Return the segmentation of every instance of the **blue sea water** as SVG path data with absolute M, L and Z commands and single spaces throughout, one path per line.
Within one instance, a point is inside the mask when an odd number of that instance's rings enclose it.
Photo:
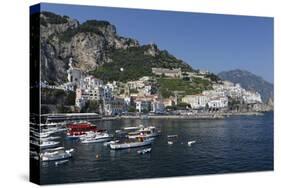
M 141 124 L 147 126 L 151 125 L 156 127 L 161 130 L 161 134 L 151 146 L 153 152 L 143 155 L 136 154 L 139 148 L 113 151 L 99 143 L 87 144 L 82 144 L 76 141 L 70 141 L 62 138 L 63 145 L 67 148 L 75 148 L 75 152 L 73 158 L 67 163 L 56 166 L 54 163 L 43 163 L 40 168 L 41 184 L 51 184 L 100 181 L 151 178 L 178 176 L 230 173 L 241 172 L 266 171 L 273 170 L 273 113 L 266 113 L 262 116 L 233 116 L 225 119 L 217 120 L 159 120 L 123 120 L 101 121 L 93 122 L 100 128 L 106 129 L 112 133 L 123 127 L 134 126 Z M 167 145 L 167 135 L 177 134 L 179 139 L 172 145 Z M 195 139 L 196 143 L 189 147 L 187 142 Z

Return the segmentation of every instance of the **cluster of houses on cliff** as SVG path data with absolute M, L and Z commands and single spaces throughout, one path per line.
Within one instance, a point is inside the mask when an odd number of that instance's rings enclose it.
M 172 96 L 168 98 L 162 98 L 157 91 L 157 85 L 154 78 L 146 76 L 134 81 L 129 81 L 125 83 L 116 81 L 105 83 L 101 80 L 93 76 L 87 75 L 80 70 L 72 66 L 72 60 L 70 57 L 69 64 L 69 68 L 67 72 L 68 76 L 68 82 L 58 86 L 47 86 L 50 88 L 57 89 L 70 90 L 76 92 L 75 106 L 81 110 L 89 101 L 95 101 L 100 105 L 99 113 L 106 115 L 116 115 L 128 112 L 141 112 L 164 113 L 168 107 L 176 106 L 180 103 L 186 105 L 188 109 L 196 110 L 205 109 L 214 109 L 218 110 L 227 108 L 229 104 L 229 98 L 243 100 L 244 103 L 251 104 L 262 103 L 261 97 L 259 93 L 245 90 L 240 85 L 225 81 L 219 84 L 213 84 L 213 90 L 206 90 L 199 94 L 194 95 Z M 205 78 L 203 74 L 209 74 L 205 72 L 196 73 L 182 72 L 180 68 L 176 69 L 152 68 L 152 73 L 159 76 L 182 79 L 188 74 L 190 78 L 195 77 Z
M 260 95 L 258 92 L 248 91 L 241 87 L 240 84 L 234 84 L 230 82 L 226 81 L 223 81 L 223 84 L 213 84 L 213 89 L 211 90 L 206 90 L 204 91 L 200 94 L 194 95 L 187 95 L 182 98 L 182 102 L 183 102 L 190 105 L 192 109 L 200 109 L 204 108 L 213 109 L 225 109 L 228 107 L 229 103 L 229 99 L 233 99 L 237 101 L 243 101 L 243 103 L 248 104 L 252 104 L 262 103 L 262 100 Z

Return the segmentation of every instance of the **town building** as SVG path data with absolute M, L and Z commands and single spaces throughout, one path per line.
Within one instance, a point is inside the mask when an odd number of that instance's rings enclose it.
M 219 109 L 228 107 L 228 98 L 226 97 L 215 97 L 217 98 L 213 98 L 206 104 L 208 104 L 208 108 L 211 109 Z
M 104 92 L 103 87 L 97 87 L 99 86 L 92 88 L 94 89 L 89 90 L 90 94 L 90 100 L 92 100 L 99 101 L 104 99 Z
M 245 91 L 243 95 L 243 101 L 248 104 L 262 103 L 261 95 L 257 92 Z
M 181 68 L 170 69 L 164 68 L 152 68 L 152 73 L 156 75 L 161 76 L 163 75 L 169 77 L 176 78 L 180 78 L 182 77 L 182 73 Z
M 115 98 L 109 101 L 105 101 L 104 106 L 104 114 L 109 116 L 120 115 L 125 111 L 125 106 L 124 99 L 120 98 Z
M 205 108 L 207 103 L 208 103 L 209 99 L 207 96 L 200 94 L 196 95 L 187 95 L 182 98 L 182 102 L 190 105 L 192 109 L 198 109 Z
M 112 88 L 107 85 L 104 85 L 102 86 L 103 90 L 103 99 L 101 100 L 108 101 L 112 100 L 113 96 L 113 93 Z
M 145 100 L 136 100 L 135 102 L 136 106 L 136 110 L 139 112 L 149 112 L 151 109 L 151 101 Z
M 160 101 L 156 100 L 158 101 L 153 101 L 151 104 L 151 112 L 158 114 L 164 113 L 165 111 L 165 107 L 162 101 Z
M 84 78 L 83 83 L 83 88 L 87 89 L 91 89 L 96 87 L 100 87 L 103 86 L 103 81 L 99 79 L 94 77 L 95 76 L 88 76 Z
M 79 86 L 80 84 L 81 79 L 83 79 L 84 75 L 82 71 L 81 70 L 81 69 L 73 67 L 73 60 L 71 57 L 69 60 L 69 69 L 67 71 L 67 76 L 68 82 L 74 85 Z
M 90 94 L 83 92 L 85 91 L 79 88 L 76 89 L 76 93 L 75 106 L 76 106 L 81 109 L 82 108 L 83 108 L 88 100 L 90 100 Z
M 165 107 L 172 106 L 174 106 L 176 104 L 175 99 L 176 98 L 171 97 L 170 98 L 164 99 L 163 98 L 163 103 Z
M 131 90 L 134 89 L 132 90 L 137 90 L 143 88 L 145 86 L 144 81 L 138 80 L 134 81 L 128 81 L 127 84 L 129 89 Z

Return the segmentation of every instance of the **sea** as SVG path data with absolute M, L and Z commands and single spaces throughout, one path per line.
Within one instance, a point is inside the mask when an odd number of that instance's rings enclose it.
M 137 153 L 140 148 L 120 150 L 112 150 L 101 143 L 82 144 L 78 141 L 66 139 L 64 135 L 61 135 L 61 145 L 67 148 L 75 148 L 74 156 L 68 162 L 58 165 L 53 162 L 40 163 L 40 180 L 41 184 L 53 184 L 118 180 L 184 176 L 214 174 L 266 171 L 272 171 L 274 167 L 273 158 L 273 113 L 270 112 L 260 116 L 232 116 L 224 119 L 212 120 L 194 120 L 172 119 L 124 119 L 103 121 L 99 120 L 91 123 L 96 124 L 98 128 L 107 129 L 109 133 L 115 133 L 115 131 L 125 127 L 142 125 L 147 126 L 154 126 L 161 130 L 161 135 L 157 137 L 151 146 L 151 153 L 147 153 L 143 155 Z M 178 135 L 172 144 L 168 144 L 168 135 Z M 187 143 L 190 141 L 196 141 L 190 147 Z

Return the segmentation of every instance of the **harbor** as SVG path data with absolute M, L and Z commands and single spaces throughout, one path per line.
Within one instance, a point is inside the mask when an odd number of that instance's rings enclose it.
M 41 149 L 41 159 L 32 159 L 40 162 L 41 170 L 42 184 L 49 184 L 64 182 L 98 181 L 109 180 L 118 180 L 130 178 L 136 179 L 141 178 L 160 177 L 186 175 L 208 174 L 234 172 L 269 170 L 273 170 L 273 142 L 272 144 L 273 130 L 272 113 L 266 113 L 262 116 L 257 115 L 239 116 L 226 116 L 222 119 L 215 119 L 208 121 L 201 119 L 194 120 L 178 119 L 156 119 L 150 118 L 128 119 L 123 118 L 111 120 L 102 121 L 98 119 L 89 122 L 81 121 L 71 123 L 60 123 L 57 130 L 51 129 L 54 132 L 47 136 L 42 133 L 40 141 L 48 138 L 60 144 L 50 148 Z M 50 133 L 47 127 L 54 127 L 54 125 L 50 126 L 42 125 L 40 129 Z M 58 175 L 63 178 L 57 179 Z M 37 156 L 33 152 L 32 156 Z M 81 173 L 82 175 L 76 176 Z

